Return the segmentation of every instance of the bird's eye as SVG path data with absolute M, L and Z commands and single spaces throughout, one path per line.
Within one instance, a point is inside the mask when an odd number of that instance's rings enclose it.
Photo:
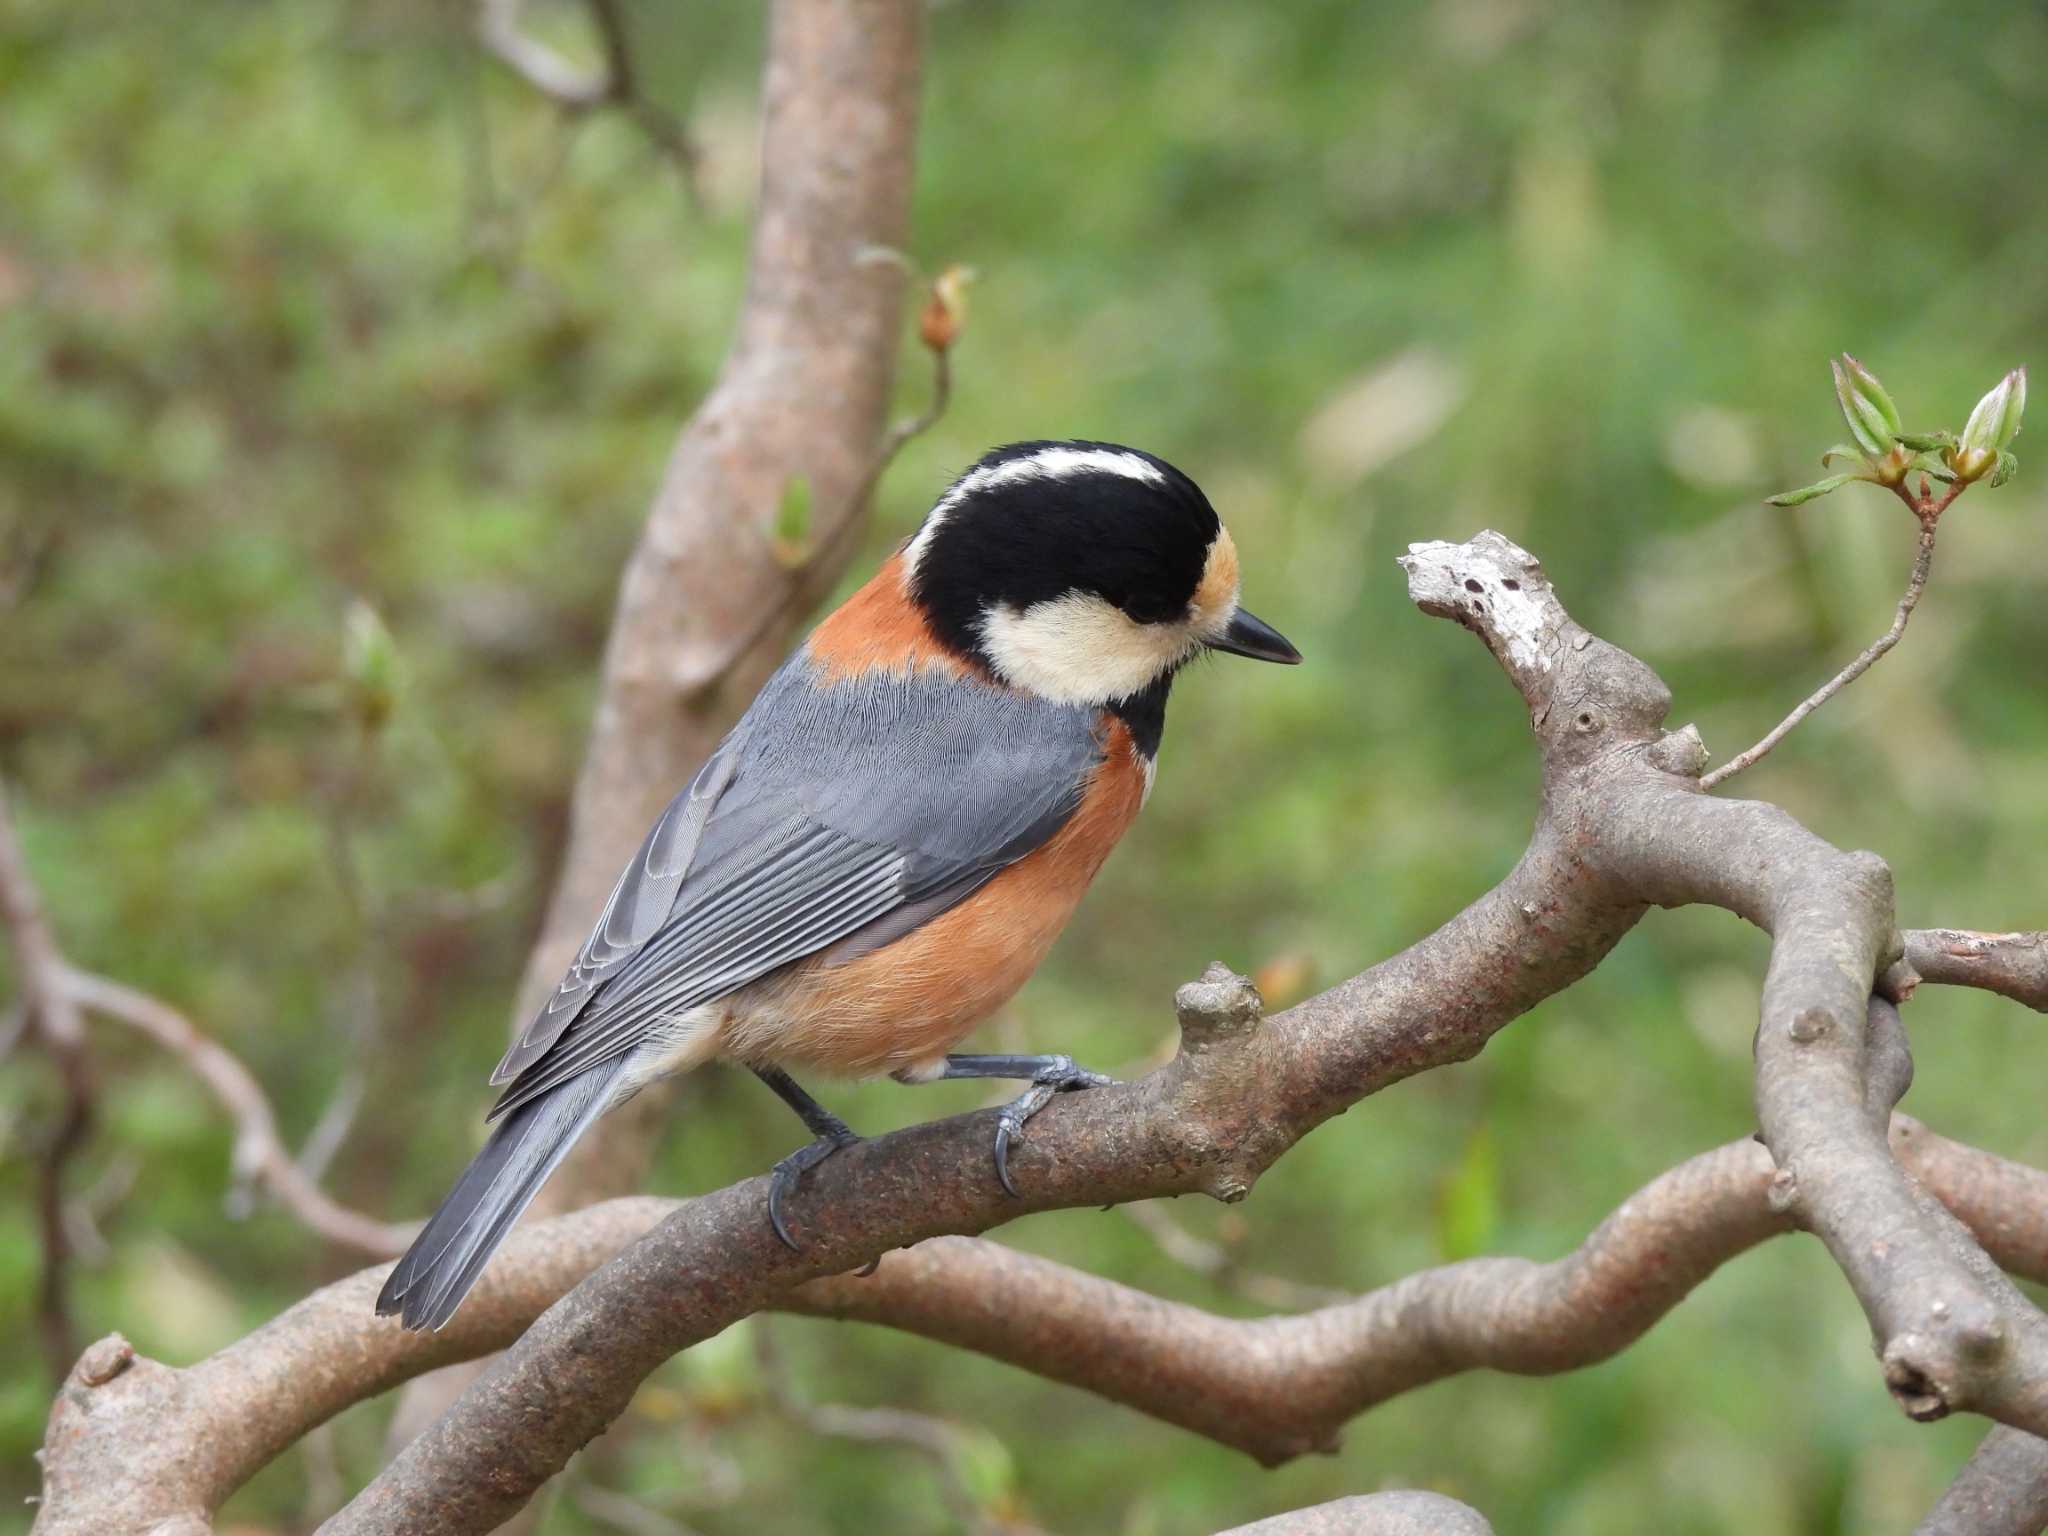
M 1128 595 L 1116 604 L 1128 616 L 1138 623 L 1147 624 L 1174 622 L 1183 617 L 1186 605 L 1172 600 L 1160 592 L 1141 592 Z

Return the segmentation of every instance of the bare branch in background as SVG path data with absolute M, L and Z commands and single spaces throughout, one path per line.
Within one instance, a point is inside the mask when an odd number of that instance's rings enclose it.
M 1329 1288 L 1300 1284 L 1283 1277 L 1246 1269 L 1238 1244 L 1204 1240 L 1180 1225 L 1161 1202 L 1136 1202 L 1118 1207 L 1118 1211 L 1146 1233 L 1169 1259 L 1206 1278 L 1222 1289 L 1277 1311 L 1294 1312 L 1329 1305 L 1343 1298 L 1344 1293 Z
M 736 643 L 739 652 L 750 650 L 771 633 L 780 633 L 797 622 L 829 593 L 849 562 L 866 527 L 865 512 L 886 471 L 910 441 L 930 430 L 943 417 L 951 398 L 950 332 L 942 344 L 929 345 L 933 366 L 932 393 L 925 409 L 894 424 L 883 438 L 843 517 L 827 521 L 821 543 L 808 528 L 795 541 L 777 540 L 778 558 L 798 577 L 774 604 L 764 609 Z M 932 304 L 939 304 L 938 287 L 933 288 Z M 958 270 L 951 268 L 941 283 Z
M 197 1029 L 183 1014 L 160 1000 L 111 979 L 66 968 L 66 988 L 80 1007 L 135 1028 L 175 1055 L 204 1082 L 236 1126 L 233 1160 L 235 1176 L 259 1183 L 294 1217 L 325 1239 L 365 1254 L 387 1256 L 402 1252 L 416 1230 L 416 1224 L 383 1222 L 337 1203 L 308 1178 L 280 1136 L 267 1096 L 243 1062 Z
M 595 1521 L 630 1536 L 695 1536 L 693 1529 L 678 1520 L 639 1501 L 611 1490 L 585 1483 L 571 1490 L 570 1499 L 581 1511 Z
M 206 1084 L 236 1123 L 234 1170 L 237 1177 L 259 1181 L 298 1219 L 326 1239 L 376 1257 L 401 1253 L 414 1228 L 381 1222 L 333 1202 L 301 1169 L 283 1143 L 266 1095 L 244 1065 L 168 1004 L 115 981 L 75 969 L 65 960 L 45 917 L 39 895 L 27 868 L 4 796 L 0 794 L 0 914 L 13 944 L 30 1018 L 44 1041 L 56 1041 L 73 1088 L 73 1104 L 91 1101 L 85 1066 L 84 1016 L 89 1012 L 127 1023 L 175 1054 Z M 45 1184 L 46 1254 L 68 1255 L 70 1249 L 60 1188 L 51 1180 Z M 60 1379 L 69 1360 L 57 1365 Z
M 574 117 L 607 107 L 627 112 L 660 152 L 674 164 L 694 208 L 701 213 L 701 192 L 697 177 L 700 154 L 680 119 L 642 90 L 620 0 L 585 0 L 603 51 L 603 65 L 596 71 L 585 70 L 523 29 L 524 0 L 480 0 L 475 24 L 483 47 L 530 86 Z
M 766 1318 L 756 1318 L 749 1327 L 767 1398 L 783 1416 L 814 1434 L 864 1443 L 898 1445 L 917 1452 L 935 1467 L 945 1505 L 962 1528 L 978 1536 L 1025 1536 L 1025 1528 L 1014 1521 L 992 1522 L 972 1493 L 964 1469 L 966 1430 L 935 1415 L 887 1407 L 877 1408 L 807 1401 L 797 1388 L 782 1357 L 772 1328 Z
M 65 983 L 65 966 L 13 823 L 4 790 L 0 785 L 0 924 L 4 924 L 15 965 L 24 1030 L 40 1045 L 53 1064 L 62 1085 L 63 1105 L 36 1150 L 41 1271 L 37 1299 L 37 1331 L 51 1379 L 61 1380 L 78 1348 L 70 1312 L 68 1271 L 74 1245 L 66 1218 L 65 1173 L 87 1138 L 92 1121 L 95 1093 L 80 1010 Z

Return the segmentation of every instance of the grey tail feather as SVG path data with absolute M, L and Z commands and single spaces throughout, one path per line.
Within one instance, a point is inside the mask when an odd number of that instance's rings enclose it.
M 406 1328 L 438 1330 L 451 1318 L 510 1229 L 583 1132 L 611 1102 L 613 1089 L 627 1062 L 624 1056 L 586 1071 L 506 1115 L 386 1281 L 375 1304 L 378 1315 L 399 1314 Z

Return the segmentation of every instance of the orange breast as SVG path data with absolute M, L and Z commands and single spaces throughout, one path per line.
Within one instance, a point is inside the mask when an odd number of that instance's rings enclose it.
M 1145 768 L 1120 720 L 1107 724 L 1104 760 L 1093 770 L 1075 814 L 1045 845 L 1002 871 L 968 899 L 902 938 L 846 964 L 807 961 L 730 998 L 723 1042 L 726 1053 L 753 1064 L 807 1066 L 842 1075 L 861 1076 L 918 1068 L 945 1053 L 1018 991 L 1038 965 L 1075 910 L 1107 855 L 1134 819 L 1144 798 Z

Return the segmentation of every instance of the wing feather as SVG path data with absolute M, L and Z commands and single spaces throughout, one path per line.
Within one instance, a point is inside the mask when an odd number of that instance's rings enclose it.
M 544 1008 L 492 1072 L 491 1083 L 510 1082 L 537 1061 L 576 1019 L 595 992 L 657 932 L 670 913 L 716 803 L 734 778 L 745 737 L 737 729 L 706 762 L 690 785 L 667 806 L 618 880 L 588 940 Z
M 831 949 L 835 960 L 881 947 L 935 917 L 1051 836 L 1071 814 L 1102 751 L 1093 713 L 958 678 L 916 675 L 825 682 L 801 652 L 776 675 L 691 787 L 665 811 L 620 882 L 576 964 L 492 1080 L 511 1083 L 491 1113 L 494 1118 L 607 1061 L 657 1040 L 669 1021 L 797 960 Z

